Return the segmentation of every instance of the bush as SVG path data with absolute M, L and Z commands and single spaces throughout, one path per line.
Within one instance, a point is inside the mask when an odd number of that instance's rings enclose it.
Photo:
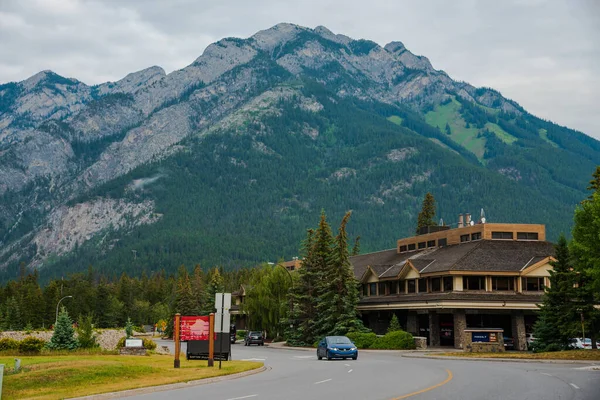
M 244 339 L 246 335 L 247 331 L 248 330 L 237 330 L 236 334 L 236 338 L 239 339 Z
M 41 339 L 33 337 L 27 337 L 18 343 L 18 349 L 20 353 L 40 353 L 42 349 L 47 343 L 47 342 Z
M 92 315 L 85 316 L 87 317 L 80 316 L 77 329 L 78 338 L 77 338 L 80 348 L 92 348 L 99 347 L 96 336 L 94 330 L 92 320 Z
M 365 349 L 370 348 L 377 338 L 376 334 L 372 332 L 368 333 L 354 332 L 350 332 L 346 335 L 358 348 Z
M 9 338 L 3 338 L 1 339 L 0 340 L 0 351 L 13 350 L 17 349 L 18 347 L 19 342 L 13 339 Z
M 148 350 L 155 350 L 157 346 L 157 344 L 152 340 L 151 339 L 143 338 L 143 346 Z
M 370 348 L 375 349 L 414 349 L 415 345 L 413 337 L 410 333 L 403 331 L 394 331 L 386 334 L 382 337 L 378 337 L 370 347 Z

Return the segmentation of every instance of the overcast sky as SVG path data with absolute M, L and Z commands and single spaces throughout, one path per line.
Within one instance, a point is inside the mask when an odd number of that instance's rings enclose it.
M 289 22 L 313 28 L 322 24 L 336 33 L 372 40 L 382 45 L 394 40 L 401 41 L 415 54 L 428 56 L 435 68 L 444 70 L 454 79 L 497 89 L 505 96 L 518 102 L 533 114 L 600 138 L 600 0 L 342 0 L 338 1 L 316 0 L 96 0 L 0 0 L 0 83 L 22 80 L 42 70 L 50 69 L 64 76 L 76 78 L 88 84 L 95 84 L 124 77 L 128 73 L 158 64 L 168 72 L 188 66 L 211 43 L 227 36 L 246 37 L 281 22 Z

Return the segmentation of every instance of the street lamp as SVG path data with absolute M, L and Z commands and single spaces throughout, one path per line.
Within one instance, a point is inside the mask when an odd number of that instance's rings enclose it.
M 58 316 L 58 314 L 59 306 L 62 301 L 63 300 L 67 298 L 71 298 L 74 296 L 68 295 L 70 296 L 66 296 L 60 299 L 57 304 L 56 310 L 55 327 L 56 327 Z

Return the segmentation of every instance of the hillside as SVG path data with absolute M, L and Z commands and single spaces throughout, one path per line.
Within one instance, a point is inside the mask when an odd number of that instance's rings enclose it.
M 413 55 L 399 41 L 381 47 L 373 42 L 336 35 L 322 27 L 311 29 L 282 23 L 246 39 L 226 38 L 210 46 L 190 66 L 167 75 L 159 66 L 133 73 L 121 80 L 92 87 L 45 70 L 22 82 L 0 85 L 0 280 L 13 278 L 20 263 L 40 269 L 41 277 L 86 270 L 89 264 L 108 273 L 174 270 L 182 263 L 235 267 L 296 256 L 306 229 L 315 225 L 322 208 L 334 222 L 348 209 L 354 210 L 349 233 L 360 236 L 363 252 L 394 247 L 396 238 L 412 233 L 423 194 L 430 190 L 438 201 L 438 216 L 453 224 L 458 213 L 485 210 L 489 221 L 547 223 L 550 239 L 570 230 L 573 208 L 584 197 L 590 174 L 600 161 L 600 142 L 580 133 L 537 118 L 490 88 L 475 88 L 433 68 L 425 57 Z

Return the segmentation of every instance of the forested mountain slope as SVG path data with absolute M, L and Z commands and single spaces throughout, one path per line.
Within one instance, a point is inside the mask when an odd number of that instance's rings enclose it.
M 190 66 L 167 75 L 158 66 L 129 75 L 120 81 L 92 86 L 45 71 L 23 82 L 0 85 L 0 275 L 3 280 L 15 277 L 19 263 L 38 268 L 43 277 L 88 269 L 88 265 L 109 273 L 173 270 L 183 263 L 234 267 L 296 256 L 307 227 L 313 226 L 323 208 L 334 221 L 349 209 L 354 210 L 349 233 L 360 235 L 363 252 L 394 247 L 396 239 L 412 233 L 423 194 L 432 191 L 438 202 L 438 215 L 451 224 L 460 212 L 477 213 L 483 206 L 490 221 L 547 223 L 550 239 L 569 231 L 574 207 L 584 196 L 589 176 L 600 161 L 600 143 L 586 135 L 536 118 L 492 89 L 472 87 L 434 69 L 425 57 L 412 55 L 399 41 L 383 46 L 334 34 L 322 27 L 311 29 L 282 23 L 247 39 L 224 39 L 212 45 Z

